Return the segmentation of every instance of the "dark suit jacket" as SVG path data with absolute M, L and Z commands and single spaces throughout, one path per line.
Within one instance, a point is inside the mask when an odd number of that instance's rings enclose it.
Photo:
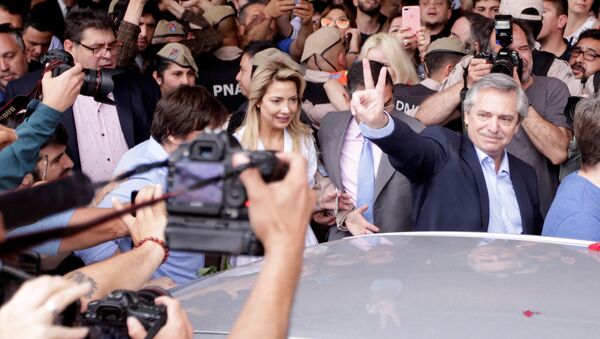
M 381 158 L 375 182 L 374 199 L 374 224 L 380 228 L 380 232 L 412 231 L 411 216 L 411 197 L 410 182 L 400 173 L 391 166 L 387 155 L 383 154 Z M 343 145 L 344 137 L 352 117 L 349 111 L 331 112 L 326 115 L 321 122 L 318 136 L 324 164 L 332 182 L 338 189 L 343 190 L 340 162 L 340 156 Z M 352 235 L 348 232 L 340 231 L 337 227 L 331 227 L 328 236 L 328 240 L 340 239 Z M 401 119 L 411 119 L 402 113 L 396 112 Z M 421 130 L 422 126 L 415 125 L 415 130 Z
M 413 213 L 412 218 L 416 231 L 472 231 L 483 232 L 487 231 L 489 219 L 489 200 L 483 172 L 474 147 L 468 136 L 437 126 L 427 128 L 419 134 L 413 132 L 406 124 L 394 119 L 395 128 L 392 134 L 384 138 L 372 140 L 389 156 L 392 166 L 405 175 L 412 182 L 413 200 Z M 543 221 L 540 213 L 536 174 L 533 168 L 518 158 L 508 154 L 510 175 L 520 211 L 524 234 L 540 234 Z
M 150 135 L 150 128 L 155 107 L 161 95 L 159 87 L 151 77 L 128 71 L 113 76 L 114 86 L 113 94 L 116 105 L 120 123 L 126 143 L 130 148 L 148 139 Z M 67 131 L 69 138 L 67 146 L 67 152 L 75 164 L 74 169 L 81 170 L 76 128 L 72 108 L 69 108 L 63 115 L 61 122 Z M 13 97 L 29 93 L 41 76 L 41 71 L 36 71 L 28 74 L 21 78 L 8 83 L 6 91 L 7 101 Z

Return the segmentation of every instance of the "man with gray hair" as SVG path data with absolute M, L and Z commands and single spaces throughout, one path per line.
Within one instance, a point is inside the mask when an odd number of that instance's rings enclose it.
M 21 35 L 9 24 L 2 24 L 0 27 L 0 102 L 4 101 L 6 85 L 10 81 L 22 77 L 28 70 L 27 58 L 25 52 L 25 46 Z
M 506 151 L 506 146 L 512 139 L 528 111 L 528 99 L 521 87 L 511 78 L 502 74 L 491 74 L 484 77 L 470 88 L 464 101 L 464 123 L 467 127 L 466 133 L 460 134 L 440 126 L 428 127 L 418 135 L 405 123 L 384 112 L 383 78 L 386 71 L 381 71 L 377 86 L 366 83 L 370 76 L 365 75 L 366 90 L 354 92 L 352 100 L 353 113 L 361 120 L 360 129 L 363 135 L 379 147 L 388 156 L 393 167 L 407 177 L 411 183 L 413 199 L 412 220 L 415 231 L 471 231 L 524 234 L 540 234 L 542 223 L 535 172 L 532 167 Z M 366 74 L 370 74 L 369 64 L 364 64 Z
M 600 137 L 600 96 L 584 99 L 576 105 L 574 128 L 575 135 L 581 155 L 581 169 L 577 172 L 571 174 L 564 179 L 558 189 L 557 194 L 551 206 L 543 227 L 543 235 L 594 241 L 600 241 L 600 187 L 600 145 L 598 141 Z

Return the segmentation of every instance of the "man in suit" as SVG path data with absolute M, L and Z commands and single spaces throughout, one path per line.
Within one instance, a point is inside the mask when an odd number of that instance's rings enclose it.
M 155 106 L 160 97 L 160 89 L 150 77 L 125 71 L 113 76 L 114 88 L 110 95 L 117 105 L 104 104 L 96 101 L 90 96 L 79 95 L 72 108 L 65 112 L 61 121 L 65 127 L 69 136 L 67 152 L 75 164 L 74 169 L 80 170 L 89 176 L 94 181 L 109 179 L 120 157 L 130 148 L 148 139 L 150 135 L 149 130 Z M 65 50 L 71 54 L 75 62 L 81 64 L 85 69 L 115 68 L 119 49 L 109 16 L 99 10 L 84 9 L 69 14 L 65 29 Z M 41 76 L 40 72 L 33 72 L 16 81 L 10 82 L 7 87 L 7 98 L 28 94 Z
M 491 74 L 484 77 L 470 88 L 464 100 L 464 122 L 467 127 L 467 134 L 460 134 L 438 126 L 426 128 L 419 134 L 414 132 L 403 122 L 384 113 L 384 84 L 385 70 L 381 70 L 376 87 L 372 82 L 368 63 L 364 63 L 366 90 L 353 92 L 352 109 L 361 121 L 360 131 L 387 154 L 393 167 L 402 173 L 412 182 L 413 210 L 412 220 L 416 231 L 478 231 L 499 233 L 540 234 L 542 224 L 535 172 L 531 166 L 506 152 L 506 146 L 512 139 L 528 111 L 528 100 L 523 90 L 514 80 L 504 74 Z
M 356 208 L 351 210 L 340 211 L 336 217 L 337 227 L 331 227 L 328 234 L 328 240 L 333 240 L 352 235 L 369 234 L 375 232 L 385 232 L 408 231 L 412 230 L 411 219 L 411 194 L 409 181 L 392 167 L 387 155 L 383 154 L 377 146 L 373 145 L 371 150 L 374 167 L 372 173 L 373 180 L 370 184 L 372 191 L 372 198 L 365 206 L 358 203 L 361 187 L 359 180 L 366 184 L 366 178 L 361 176 L 361 150 L 364 140 L 358 128 L 359 119 L 349 111 L 330 112 L 323 118 L 319 132 L 319 138 L 324 165 L 333 184 L 339 191 L 349 193 Z M 345 97 L 348 103 L 353 92 L 364 89 L 363 63 L 357 62 L 350 67 L 348 75 L 348 85 Z M 423 130 L 423 124 L 399 111 L 392 111 L 394 116 L 407 123 L 417 132 Z M 391 76 L 387 75 L 386 79 L 385 94 L 386 100 L 393 108 L 392 83 Z M 374 61 L 370 61 L 371 68 L 377 75 L 383 64 Z

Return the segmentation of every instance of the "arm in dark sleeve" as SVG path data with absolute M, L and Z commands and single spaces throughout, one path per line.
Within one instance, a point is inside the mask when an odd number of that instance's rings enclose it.
M 136 70 L 134 66 L 134 60 L 139 51 L 137 43 L 137 38 L 140 33 L 140 29 L 138 25 L 123 20 L 120 24 L 118 29 L 117 36 L 117 40 L 121 45 L 121 49 L 118 62 L 118 67 L 131 69 Z
M 219 48 L 222 44 L 222 39 L 218 33 L 208 22 L 203 16 L 194 13 L 188 10 L 185 10 L 182 15 L 180 20 L 186 27 L 194 35 L 194 39 L 189 39 L 182 42 L 189 48 L 193 56 L 196 57 L 201 54 L 211 52 Z
M 21 184 L 23 177 L 27 174 L 32 172 L 36 164 L 40 148 L 53 134 L 59 123 L 62 117 L 62 113 L 55 110 L 36 100 L 33 105 L 37 104 L 34 111 L 30 117 L 26 119 L 16 130 L 19 139 L 9 146 L 3 149 L 0 153 L 0 164 L 2 164 L 0 172 L 0 190 L 7 190 L 16 188 Z
M 429 136 L 426 129 L 423 135 L 416 133 L 405 123 L 391 116 L 389 121 L 394 125 L 393 130 L 389 135 L 379 138 L 371 138 L 367 133 L 363 133 L 373 141 L 384 153 L 388 155 L 390 162 L 393 167 L 404 175 L 412 182 L 420 182 L 429 178 L 439 171 L 447 161 L 447 152 L 442 142 Z M 433 127 L 431 135 L 438 137 L 439 133 L 434 132 L 441 127 Z

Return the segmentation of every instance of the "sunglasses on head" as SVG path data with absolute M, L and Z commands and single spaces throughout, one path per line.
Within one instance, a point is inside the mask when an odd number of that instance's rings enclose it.
M 321 18 L 321 26 L 326 27 L 331 27 L 335 25 L 337 27 L 341 29 L 343 29 L 348 28 L 350 23 L 348 18 L 340 17 L 334 20 L 330 18 L 324 17 L 325 18 Z

